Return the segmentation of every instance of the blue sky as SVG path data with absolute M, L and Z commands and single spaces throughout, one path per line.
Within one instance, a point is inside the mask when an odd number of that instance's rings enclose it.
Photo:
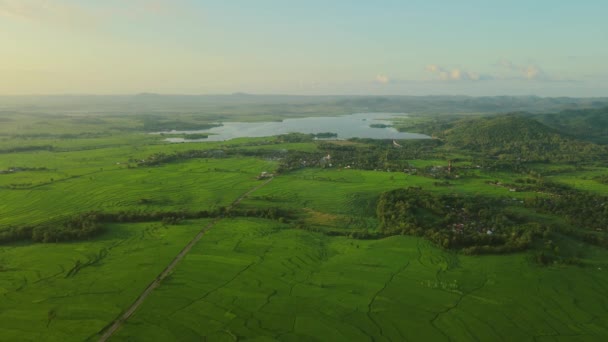
M 608 1 L 593 0 L 567 1 L 475 1 L 399 1 L 387 0 L 367 1 L 345 0 L 321 1 L 258 0 L 254 1 L 134 0 L 0 0 L 0 94 L 50 94 L 81 93 L 114 94 L 146 92 L 202 94 L 236 92 L 302 94 L 392 94 L 415 95 L 438 94 L 574 96 L 608 96 L 608 19 Z

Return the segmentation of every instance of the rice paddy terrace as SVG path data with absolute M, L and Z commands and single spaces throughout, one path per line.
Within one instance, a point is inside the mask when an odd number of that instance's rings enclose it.
M 410 169 L 418 172 L 397 172 L 334 165 L 296 168 L 261 178 L 262 172 L 275 173 L 289 152 L 327 154 L 319 141 L 287 142 L 272 138 L 238 139 L 225 142 L 170 144 L 148 134 L 132 133 L 73 139 L 68 143 L 60 138 L 17 138 L 0 140 L 0 193 L 0 234 L 12 227 L 31 226 L 52 229 L 73 216 L 93 212 L 106 214 L 100 233 L 71 241 L 39 243 L 26 238 L 0 244 L 0 341 L 81 341 L 85 340 L 136 341 L 200 340 L 221 341 L 249 340 L 388 341 L 602 341 L 608 338 L 608 250 L 553 232 L 551 252 L 576 257 L 576 263 L 553 262 L 543 265 L 535 261 L 536 252 L 548 248 L 540 242 L 524 251 L 500 255 L 466 255 L 454 249 L 444 249 L 422 237 L 397 234 L 379 235 L 376 201 L 383 192 L 401 188 L 417 187 L 439 195 L 484 196 L 508 202 L 510 210 L 550 225 L 560 217 L 534 211 L 520 204 L 527 199 L 547 195 L 528 188 L 509 191 L 522 175 L 509 171 L 478 168 L 472 159 L 457 163 L 468 171 L 446 183 L 422 171 L 445 167 L 455 151 L 409 160 Z M 605 185 L 594 180 L 607 171 L 600 165 L 577 171 L 565 164 L 551 166 L 550 181 L 591 193 L 601 193 Z M 202 151 L 192 157 L 149 164 L 151 156 L 169 156 L 194 150 Z M 154 280 L 160 281 L 127 319 L 119 320 Z M 166 275 L 162 273 L 197 235 L 198 239 Z M 108 335 L 108 329 L 119 319 L 118 327 Z M 577 172 L 584 172 L 584 180 L 577 181 Z M 539 165 L 549 173 L 550 165 Z M 364 232 L 369 238 L 356 238 Z

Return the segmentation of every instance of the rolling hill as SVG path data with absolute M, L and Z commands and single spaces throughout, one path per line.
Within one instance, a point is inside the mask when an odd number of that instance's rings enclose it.
M 579 140 L 565 135 L 554 129 L 549 127 L 538 121 L 520 114 L 511 114 L 495 117 L 488 117 L 456 121 L 451 128 L 444 131 L 442 135 L 446 143 L 446 147 L 466 150 L 481 153 L 502 159 L 509 159 L 525 161 L 546 161 L 575 162 L 587 160 L 597 160 L 608 155 L 606 147 L 589 142 Z
M 585 140 L 600 144 L 608 144 L 608 107 L 603 108 L 575 110 L 565 110 L 558 113 L 546 114 L 540 114 L 533 117 L 542 123 L 566 135 L 573 136 L 578 139 Z

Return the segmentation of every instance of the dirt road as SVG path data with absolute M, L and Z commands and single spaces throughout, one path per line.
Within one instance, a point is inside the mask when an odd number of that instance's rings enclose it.
M 178 264 L 192 248 L 203 236 L 206 232 L 214 226 L 222 218 L 216 218 L 202 229 L 180 252 L 164 270 L 152 281 L 129 308 L 108 326 L 103 331 L 98 341 L 107 341 L 141 305 L 147 298 L 175 268 Z M 228 208 L 236 207 L 243 199 L 253 192 L 266 185 L 274 179 L 270 177 L 268 180 L 248 191 L 235 200 Z

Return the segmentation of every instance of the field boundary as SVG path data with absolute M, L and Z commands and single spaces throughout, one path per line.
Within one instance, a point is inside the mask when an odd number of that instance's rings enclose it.
M 215 219 L 200 230 L 197 234 L 177 255 L 171 262 L 145 289 L 129 307 L 126 311 L 125 311 L 116 319 L 112 323 L 102 330 L 103 334 L 102 333 L 98 341 L 103 342 L 108 340 L 134 313 L 143 303 L 147 298 L 175 268 L 179 263 L 199 240 L 203 237 L 206 232 L 222 219 L 221 217 Z M 229 209 L 236 206 L 246 197 L 250 194 L 271 182 L 275 178 L 269 178 L 269 179 L 238 197 L 228 208 Z

